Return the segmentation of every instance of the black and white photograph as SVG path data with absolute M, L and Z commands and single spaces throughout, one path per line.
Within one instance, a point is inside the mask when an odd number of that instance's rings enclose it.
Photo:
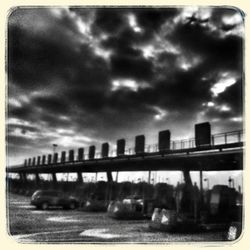
M 18 243 L 128 244 L 135 243 L 216 243 L 217 245 L 239 241 L 244 231 L 244 185 L 245 121 L 244 117 L 245 75 L 245 38 L 244 11 L 234 6 L 104 6 L 16 6 L 9 10 L 6 26 L 6 105 L 5 109 L 6 149 L 6 197 L 7 219 L 6 232 Z

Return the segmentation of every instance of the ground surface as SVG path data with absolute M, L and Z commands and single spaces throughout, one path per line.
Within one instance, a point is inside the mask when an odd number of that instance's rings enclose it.
M 7 229 L 10 235 L 20 242 L 72 242 L 76 243 L 81 242 L 112 242 L 116 243 L 127 242 L 152 242 L 157 243 L 180 242 L 201 242 L 224 241 L 226 232 L 222 231 L 216 232 L 206 232 L 182 234 L 178 233 L 156 232 L 149 229 L 147 220 L 128 221 L 124 220 L 120 221 L 109 218 L 106 213 L 86 212 L 74 210 L 51 209 L 46 211 L 41 211 L 30 205 L 30 198 L 18 195 L 10 194 L 7 200 L 7 212 L 8 222 Z

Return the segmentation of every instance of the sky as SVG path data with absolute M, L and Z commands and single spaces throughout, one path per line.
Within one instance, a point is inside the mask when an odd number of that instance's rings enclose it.
M 170 129 L 172 139 L 192 138 L 194 134 L 194 123 L 210 121 L 213 133 L 217 133 L 243 129 L 243 100 L 244 88 L 243 61 L 244 23 L 243 16 L 239 10 L 228 7 L 205 7 L 199 8 L 194 6 L 182 8 L 44 8 L 18 8 L 13 10 L 8 19 L 7 58 L 8 91 L 7 110 L 7 165 L 23 164 L 24 159 L 52 152 L 54 143 L 58 145 L 56 151 L 60 151 L 84 147 L 86 153 L 90 145 L 96 145 L 99 152 L 101 143 L 108 141 L 113 149 L 117 139 L 126 138 L 128 143 L 133 143 L 135 135 L 144 134 L 146 138 L 146 144 L 156 143 L 159 130 Z

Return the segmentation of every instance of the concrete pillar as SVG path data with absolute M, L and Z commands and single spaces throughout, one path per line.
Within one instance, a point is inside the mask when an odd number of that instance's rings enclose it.
M 149 171 L 148 176 L 148 182 L 150 185 L 151 181 L 151 171 Z
M 117 140 L 117 156 L 124 155 L 125 151 L 125 139 L 121 139 Z
M 135 137 L 135 153 L 137 154 L 144 153 L 145 147 L 145 136 L 143 135 L 139 135 Z
M 40 183 L 40 178 L 38 173 L 35 174 L 36 185 L 39 185 Z
M 83 181 L 82 172 L 77 172 L 77 178 L 78 176 L 77 180 L 79 183 L 83 183 Z
M 53 186 L 56 186 L 57 182 L 57 180 L 56 173 L 51 173 L 52 177 Z
M 192 186 L 192 182 L 190 174 L 190 171 L 188 170 L 183 170 L 183 174 L 185 183 L 189 186 Z
M 61 153 L 61 163 L 64 163 L 66 160 L 66 153 L 67 152 L 63 151 Z
M 200 169 L 200 195 L 201 207 L 202 207 L 204 203 L 203 200 L 204 202 L 203 197 L 203 173 Z
M 53 158 L 53 163 L 57 163 L 58 159 L 58 153 L 54 153 Z
M 29 158 L 28 161 L 28 166 L 31 166 L 31 158 Z
M 28 164 L 28 162 L 26 158 L 24 161 L 24 166 L 26 167 Z
M 37 166 L 41 165 L 40 164 L 41 158 L 39 155 L 37 158 Z
M 158 149 L 159 151 L 168 150 L 170 149 L 170 140 L 171 134 L 169 130 L 163 130 L 165 131 L 160 131 L 158 135 Z
M 101 157 L 104 158 L 109 156 L 109 144 L 107 143 L 103 143 L 102 146 Z
M 51 164 L 52 162 L 52 155 L 50 153 L 48 156 L 48 164 Z
M 32 164 L 32 166 L 35 166 L 36 159 L 37 158 L 33 157 Z
M 108 182 L 113 182 L 112 172 L 111 171 L 107 171 L 106 174 L 107 174 L 107 178 Z
M 195 124 L 195 139 L 196 147 L 207 145 L 211 145 L 211 127 L 209 122 L 207 122 L 203 123 Z
M 80 161 L 84 160 L 84 148 L 79 148 L 78 151 L 78 160 Z
M 93 145 L 89 147 L 89 159 L 94 159 L 95 157 L 95 146 Z
M 27 182 L 27 178 L 26 173 L 22 172 L 20 174 L 20 179 L 23 184 Z
M 69 162 L 73 162 L 74 160 L 74 150 L 69 150 Z
M 42 165 L 45 165 L 46 163 L 46 155 L 43 155 L 42 158 Z

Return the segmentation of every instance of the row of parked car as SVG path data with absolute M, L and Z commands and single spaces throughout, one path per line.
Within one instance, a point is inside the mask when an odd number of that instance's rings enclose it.
M 242 228 L 242 195 L 233 188 L 223 185 L 215 185 L 212 189 L 201 193 L 197 186 L 184 183 L 178 185 L 174 187 L 165 183 L 158 183 L 154 185 L 143 182 L 136 184 L 130 182 L 118 183 L 109 183 L 101 181 L 96 183 L 87 183 L 77 190 L 72 194 L 56 190 L 38 190 L 31 196 L 31 204 L 36 206 L 39 209 L 47 209 L 51 207 L 59 206 L 65 209 L 79 209 L 85 211 L 107 211 L 108 216 L 117 219 L 152 219 L 149 223 L 149 227 L 154 230 L 167 231 L 171 232 L 180 231 L 215 230 L 228 228 L 228 232 L 227 239 L 233 240 L 240 236 Z

